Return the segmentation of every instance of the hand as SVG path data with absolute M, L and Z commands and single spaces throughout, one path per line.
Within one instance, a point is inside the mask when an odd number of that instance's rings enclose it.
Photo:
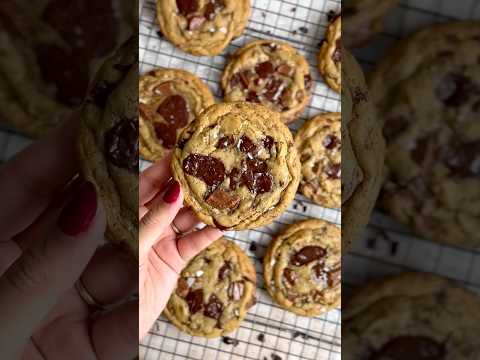
M 139 334 L 140 340 L 145 336 L 166 305 L 170 296 L 176 285 L 179 274 L 189 260 L 222 235 L 221 231 L 215 228 L 207 227 L 200 230 L 193 231 L 199 220 L 189 208 L 182 208 L 183 198 L 182 191 L 179 183 L 171 179 L 170 166 L 170 155 L 146 170 L 140 175 L 139 184 L 139 215 L 140 219 L 139 242 Z
M 138 352 L 138 302 L 128 302 L 109 311 L 100 313 L 87 305 L 74 287 L 75 282 L 80 278 L 86 289 L 97 302 L 106 305 L 115 303 L 127 296 L 137 285 L 136 268 L 128 268 L 125 257 L 119 256 L 119 250 L 112 246 L 98 247 L 102 241 L 105 228 L 105 216 L 93 184 L 77 178 L 71 181 L 78 172 L 75 149 L 77 121 L 72 120 L 43 140 L 34 143 L 0 168 L 0 351 L 2 359 L 25 359 L 70 360 L 101 359 L 132 359 Z

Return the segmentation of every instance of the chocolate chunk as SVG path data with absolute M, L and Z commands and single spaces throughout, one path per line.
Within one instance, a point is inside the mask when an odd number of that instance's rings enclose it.
M 248 159 L 248 158 L 245 160 L 246 168 L 254 173 L 264 173 L 268 170 L 268 166 L 266 162 L 262 160 L 256 159 L 258 158 Z
M 264 93 L 265 98 L 272 102 L 276 102 L 280 99 L 281 93 L 280 89 L 284 86 L 284 84 L 283 80 L 279 79 L 272 79 L 265 88 L 266 90 L 265 95 Z
M 138 119 L 130 119 L 124 118 L 110 129 L 105 135 L 105 149 L 108 160 L 113 164 L 117 166 L 128 170 L 132 172 L 138 171 Z
M 197 290 L 189 292 L 185 299 L 189 308 L 189 310 L 192 315 L 202 310 L 204 306 L 203 301 L 203 290 L 201 289 L 197 289 Z
M 290 263 L 295 266 L 302 266 L 316 260 L 321 260 L 326 256 L 326 251 L 324 248 L 317 246 L 306 246 L 292 255 L 290 259 Z
M 322 262 L 317 264 L 312 268 L 313 272 L 314 279 L 317 281 L 324 281 L 325 279 L 325 264 Z
M 224 180 L 225 176 L 225 168 L 223 163 L 219 159 L 209 156 L 202 155 L 198 154 L 191 154 L 183 160 L 183 168 L 185 173 L 189 175 L 194 176 L 200 179 L 204 182 L 209 186 L 216 186 L 220 184 Z
M 440 157 L 443 161 L 450 169 L 454 176 L 461 177 L 480 176 L 480 141 L 463 144 L 455 144 L 440 150 Z
M 180 277 L 177 283 L 177 286 L 176 293 L 179 297 L 184 298 L 188 295 L 189 291 L 189 287 L 187 282 L 184 277 Z
M 248 89 L 249 88 L 251 76 L 252 76 L 249 70 L 246 70 L 242 71 L 237 74 L 238 76 L 239 81 L 240 81 L 244 88 Z
M 328 177 L 328 178 L 333 179 L 339 179 L 341 175 L 341 165 L 339 164 L 329 164 L 324 170 Z
M 334 135 L 327 135 L 323 140 L 323 146 L 328 149 L 331 150 L 335 148 L 340 145 L 340 140 Z
M 289 268 L 285 268 L 283 272 L 283 276 L 287 282 L 291 285 L 295 285 L 295 284 L 297 280 L 297 275 L 295 271 Z
M 448 107 L 458 107 L 469 101 L 470 97 L 475 94 L 480 94 L 480 87 L 470 79 L 462 74 L 447 73 L 440 81 L 435 90 L 436 97 Z
M 170 82 L 165 82 L 163 83 L 162 83 L 153 88 L 153 92 L 156 94 L 172 95 L 172 83 Z
M 203 312 L 204 316 L 217 320 L 220 318 L 223 312 L 224 307 L 220 300 L 221 299 L 218 299 L 216 295 L 212 294 L 207 304 L 205 304 L 204 310 Z
M 333 270 L 327 272 L 327 282 L 329 287 L 332 288 L 340 284 L 341 280 L 341 269 L 339 268 L 337 268 Z
M 239 340 L 231 338 L 230 337 L 224 336 L 222 339 L 223 342 L 228 345 L 233 345 L 234 347 L 238 345 L 239 344 Z
M 179 95 L 171 95 L 164 100 L 157 109 L 157 113 L 163 117 L 168 123 L 177 127 L 182 127 L 186 125 L 188 121 L 189 113 L 187 106 L 187 103 L 183 97 Z
M 213 207 L 219 209 L 233 209 L 237 208 L 241 200 L 239 196 L 236 195 L 219 188 L 214 191 L 207 197 L 206 202 Z
M 273 65 L 270 61 L 265 61 L 267 62 L 260 63 L 256 65 L 255 70 L 256 74 L 261 78 L 266 78 L 272 74 L 273 74 L 274 70 L 274 66 Z
M 231 262 L 229 261 L 225 261 L 225 262 L 219 270 L 218 277 L 220 281 L 222 281 L 226 279 L 229 275 L 231 273 L 232 267 Z
M 110 95 L 113 91 L 115 88 L 115 84 L 109 82 L 103 81 L 99 81 L 94 87 L 91 92 L 91 95 L 92 99 L 96 105 L 102 108 L 105 108 L 106 103 Z
M 238 143 L 238 147 L 242 153 L 253 153 L 256 149 L 257 148 L 253 141 L 247 136 L 246 135 L 242 135 Z
M 163 147 L 167 149 L 171 149 L 175 147 L 176 141 L 177 136 L 176 127 L 168 124 L 162 123 L 154 123 L 154 125 L 153 125 L 156 137 L 160 140 Z
M 264 147 L 270 151 L 273 146 L 275 142 L 272 136 L 267 136 L 263 139 L 263 143 Z
M 216 15 L 215 12 L 215 7 L 214 3 L 210 2 L 205 6 L 205 8 L 204 15 L 206 19 L 210 21 L 214 19 Z
M 255 188 L 254 183 L 255 185 L 255 179 L 254 175 L 252 171 L 245 171 L 241 173 L 241 183 L 247 187 L 251 192 L 255 192 Z
M 262 194 L 271 191 L 273 183 L 272 178 L 272 176 L 268 173 L 260 173 L 262 174 L 257 174 L 255 177 L 255 183 L 254 188 L 255 186 L 255 192 L 258 194 Z
M 184 16 L 186 16 L 193 13 L 197 11 L 198 7 L 198 5 L 197 0 L 176 0 L 177 7 L 179 11 L 179 13 L 183 15 Z
M 301 163 L 305 163 L 307 161 L 311 158 L 311 155 L 309 154 L 302 154 L 300 159 Z
M 235 141 L 233 136 L 225 136 L 221 138 L 220 138 L 216 145 L 216 148 L 221 149 L 225 149 L 233 145 Z
M 257 93 L 254 91 L 250 91 L 247 93 L 246 100 L 247 101 L 249 102 L 260 103 L 260 100 Z
M 240 300 L 243 295 L 245 285 L 243 281 L 235 281 L 237 282 L 232 282 L 229 286 L 228 291 L 228 295 L 230 299 L 236 301 Z
M 407 359 L 424 360 L 445 360 L 447 355 L 445 345 L 440 343 L 433 339 L 425 336 L 406 336 L 401 336 L 394 338 L 386 343 L 377 351 L 370 356 L 370 360 L 381 360 L 385 359 L 394 360 L 403 360 Z
M 332 55 L 332 60 L 337 63 L 340 62 L 341 62 L 342 54 L 341 39 L 337 39 L 336 42 L 335 46 L 336 46 L 334 51 Z
M 313 81 L 310 75 L 308 74 L 304 76 L 304 84 L 305 88 L 307 91 L 311 90 L 313 83 Z
M 188 22 L 188 30 L 192 31 L 197 29 L 200 28 L 207 19 L 205 17 L 201 16 L 193 16 L 195 17 L 191 17 Z
M 292 68 L 287 64 L 280 64 L 276 69 L 277 72 L 282 75 L 287 76 L 291 76 Z

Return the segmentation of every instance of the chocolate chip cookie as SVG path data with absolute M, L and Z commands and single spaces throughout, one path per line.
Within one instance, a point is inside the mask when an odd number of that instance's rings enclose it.
M 264 267 L 265 285 L 269 293 L 280 306 L 299 315 L 306 316 L 316 316 L 326 312 L 340 305 L 341 295 L 341 233 L 340 228 L 333 224 L 317 219 L 310 219 L 290 225 L 280 234 L 273 239 L 268 248 L 264 260 Z
M 106 212 L 107 220 L 107 237 L 110 241 L 127 245 L 138 259 L 138 109 L 138 38 L 134 37 L 121 48 L 118 53 L 106 62 L 97 75 L 96 83 L 91 92 L 82 112 L 82 122 L 79 132 L 78 147 L 83 176 L 88 180 L 94 183 Z
M 381 127 L 372 106 L 361 68 L 350 53 L 344 51 L 342 74 L 343 79 L 342 94 L 342 211 L 342 242 L 343 248 L 347 249 L 350 243 L 358 237 L 370 218 L 370 215 L 376 201 L 382 182 L 385 145 L 381 131 Z
M 221 238 L 213 243 L 194 258 L 181 273 L 175 290 L 172 294 L 163 313 L 171 322 L 181 330 L 195 336 L 216 337 L 227 334 L 238 328 L 248 311 L 255 303 L 256 275 L 253 263 L 241 249 L 231 241 Z
M 172 171 L 174 176 L 181 184 L 187 205 L 192 208 L 204 223 L 226 230 L 240 230 L 258 227 L 270 223 L 286 209 L 293 199 L 299 184 L 300 172 L 300 163 L 290 130 L 281 122 L 278 114 L 261 105 L 243 102 L 217 104 L 208 108 L 182 132 L 172 158 Z
M 327 113 L 316 116 L 304 124 L 297 133 L 295 139 L 295 143 L 300 156 L 301 166 L 301 172 L 300 191 L 307 197 L 322 206 L 333 208 L 340 208 L 341 204 L 341 113 Z
M 0 63 L 0 118 L 2 123 L 17 130 L 30 137 L 38 137 L 57 125 L 74 111 L 78 109 L 84 100 L 91 82 L 102 63 L 131 35 L 139 20 L 133 17 L 138 13 L 134 3 L 116 4 L 111 0 L 73 0 L 66 3 L 61 0 L 50 0 L 30 2 L 16 0 L 1 2 L 0 7 L 0 52 L 2 56 Z
M 140 135 L 140 155 L 147 160 L 154 161 L 161 159 L 166 152 L 174 148 L 180 131 L 192 121 L 207 107 L 214 103 L 214 98 L 208 87 L 196 76 L 184 70 L 160 68 L 149 72 L 139 78 L 139 113 Z
M 342 340 L 343 354 L 346 360 L 361 359 L 390 359 L 394 360 L 415 359 L 428 360 L 447 359 L 472 360 L 480 358 L 480 346 L 478 342 L 478 334 L 480 330 L 480 303 L 478 297 L 448 280 L 431 274 L 415 273 L 406 273 L 371 283 L 361 289 L 342 310 L 343 335 Z
M 332 20 L 328 27 L 318 55 L 318 68 L 326 83 L 335 91 L 339 93 L 341 90 L 341 62 L 342 58 L 341 21 L 341 16 L 335 16 Z
M 342 15 L 344 19 L 344 41 L 347 48 L 360 46 L 364 45 L 383 29 L 383 23 L 385 15 L 394 8 L 399 0 L 345 0 L 342 4 Z
M 378 108 L 379 115 L 384 122 L 384 133 L 388 143 L 386 160 L 387 172 L 380 203 L 384 209 L 400 222 L 409 226 L 420 236 L 439 242 L 468 247 L 480 247 L 480 124 L 478 120 L 480 109 L 480 66 L 478 59 L 480 55 L 479 44 L 480 23 L 476 21 L 466 21 L 433 26 L 419 31 L 400 43 L 378 66 L 373 75 L 371 85 L 373 98 Z
M 176 46 L 193 55 L 212 56 L 220 54 L 233 38 L 240 36 L 243 32 L 251 12 L 250 0 L 157 0 L 157 16 L 161 31 L 166 38 Z
M 278 41 L 260 40 L 249 43 L 234 54 L 224 71 L 221 82 L 224 93 L 224 100 L 228 102 L 237 101 L 246 101 L 261 104 L 279 113 L 284 123 L 289 123 L 295 120 L 303 111 L 310 101 L 313 84 L 308 64 L 305 58 L 289 45 Z

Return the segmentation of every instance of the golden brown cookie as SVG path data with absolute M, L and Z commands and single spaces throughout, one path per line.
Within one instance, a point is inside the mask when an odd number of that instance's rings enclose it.
M 241 249 L 231 241 L 221 238 L 213 243 L 194 258 L 181 273 L 175 290 L 172 294 L 163 313 L 173 324 L 181 330 L 195 336 L 212 337 L 217 337 L 233 331 L 240 326 L 249 309 L 255 304 L 256 274 L 253 263 Z
M 145 160 L 155 161 L 160 159 L 164 156 L 166 151 L 173 149 L 176 144 L 178 136 L 183 128 L 191 122 L 206 108 L 214 103 L 214 98 L 208 87 L 198 77 L 184 70 L 161 68 L 149 72 L 139 78 L 139 114 L 140 136 L 140 154 Z
M 254 228 L 270 223 L 285 210 L 294 198 L 299 183 L 300 171 L 300 164 L 290 131 L 281 121 L 278 114 L 261 105 L 244 102 L 216 104 L 207 109 L 183 131 L 172 156 L 172 171 L 175 178 L 181 184 L 185 198 L 185 203 L 194 210 L 198 217 L 205 223 L 222 229 L 237 230 Z
M 189 53 L 196 55 L 211 56 L 220 54 L 233 38 L 240 36 L 243 32 L 250 15 L 250 0 L 157 0 L 157 16 L 161 31 L 166 38 L 176 46 Z
M 303 316 L 317 316 L 339 306 L 341 299 L 341 232 L 338 226 L 319 219 L 310 219 L 290 225 L 281 233 L 273 239 L 268 248 L 263 262 L 266 289 L 276 302 L 285 309 Z
M 297 133 L 295 139 L 295 143 L 300 156 L 301 166 L 301 172 L 300 191 L 304 195 L 318 204 L 326 207 L 335 208 L 340 208 L 341 204 L 341 113 L 327 113 L 316 116 L 304 124 Z
M 334 90 L 337 92 L 341 92 L 341 62 L 342 58 L 341 29 L 341 16 L 336 16 L 329 25 L 326 32 L 325 38 L 322 43 L 318 57 L 318 67 L 321 74 L 326 83 Z
M 305 58 L 291 46 L 284 42 L 265 40 L 260 40 L 249 43 L 234 54 L 224 71 L 221 82 L 224 93 L 224 100 L 228 102 L 237 101 L 245 101 L 259 103 L 279 113 L 284 123 L 289 123 L 295 120 L 309 103 L 313 84 L 308 64 Z

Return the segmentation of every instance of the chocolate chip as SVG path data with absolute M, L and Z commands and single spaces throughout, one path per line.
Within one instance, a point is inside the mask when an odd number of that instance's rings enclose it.
M 203 290 L 201 289 L 197 289 L 197 290 L 189 292 L 185 299 L 189 308 L 189 310 L 192 315 L 202 310 L 204 306 L 203 303 Z
M 470 79 L 462 74 L 447 73 L 440 81 L 435 89 L 435 94 L 438 99 L 443 102 L 446 107 L 458 107 L 469 101 L 471 95 L 480 94 L 480 87 Z
M 184 277 L 180 277 L 177 283 L 177 286 L 176 293 L 179 297 L 184 298 L 188 295 L 189 291 L 189 287 L 187 282 Z
M 217 141 L 216 148 L 221 149 L 225 149 L 233 145 L 235 141 L 233 136 L 225 136 L 221 138 Z
M 247 187 L 250 191 L 251 192 L 255 192 L 255 188 L 254 183 L 255 185 L 255 179 L 254 175 L 252 171 L 243 171 L 240 176 L 241 183 Z
M 283 276 L 288 283 L 293 286 L 296 283 L 297 279 L 297 275 L 295 271 L 289 268 L 285 268 L 283 272 Z
M 256 65 L 255 70 L 256 74 L 261 78 L 266 78 L 272 74 L 273 74 L 274 70 L 274 66 L 273 65 L 270 61 L 265 61 L 267 62 L 260 63 Z
M 175 147 L 177 135 L 176 127 L 168 124 L 162 123 L 157 123 L 157 122 L 153 125 L 156 137 L 160 140 L 163 147 L 167 149 L 171 149 Z
M 171 95 L 173 90 L 172 89 L 172 83 L 170 82 L 164 82 L 154 87 L 153 90 L 154 93 L 157 94 Z M 155 75 L 154 73 L 153 77 Z
M 105 135 L 105 149 L 108 160 L 113 164 L 117 166 L 128 170 L 132 172 L 138 171 L 138 119 L 130 119 L 124 118 L 110 129 Z
M 280 64 L 276 69 L 277 72 L 282 75 L 286 76 L 290 76 L 292 71 L 292 67 L 291 67 L 287 64 Z
M 109 97 L 112 92 L 115 88 L 115 84 L 109 82 L 103 81 L 99 81 L 94 87 L 91 92 L 91 96 L 93 100 L 96 105 L 102 108 L 104 108 Z
M 201 27 L 207 19 L 205 17 L 201 16 L 193 16 L 195 17 L 191 17 L 188 22 L 188 30 L 192 31 L 197 29 Z
M 246 100 L 247 101 L 249 102 L 260 103 L 260 100 L 257 93 L 254 91 L 250 91 L 247 93 Z
M 341 39 L 338 39 L 336 40 L 335 49 L 332 55 L 332 60 L 337 63 L 340 62 L 341 62 L 342 54 Z
M 210 21 L 214 19 L 216 15 L 215 12 L 215 7 L 214 3 L 210 2 L 205 6 L 205 8 L 204 15 L 206 19 L 210 20 Z
M 171 95 L 164 100 L 157 109 L 157 113 L 165 119 L 168 123 L 177 127 L 182 127 L 186 125 L 188 121 L 189 114 L 187 106 L 187 103 L 183 97 L 179 95 Z
M 233 209 L 237 208 L 241 200 L 239 196 L 236 195 L 219 188 L 214 191 L 207 197 L 206 202 L 211 206 L 218 209 Z
M 265 335 L 263 333 L 259 333 L 261 334 L 258 334 L 257 339 L 258 341 L 263 343 L 265 340 Z
M 316 260 L 321 260 L 326 256 L 326 251 L 324 248 L 317 246 L 306 246 L 292 255 L 290 259 L 290 263 L 295 266 L 302 266 Z
M 229 286 L 228 291 L 228 295 L 230 299 L 236 301 L 240 300 L 243 295 L 245 285 L 243 281 L 235 281 L 237 282 L 232 282 Z
M 220 281 L 222 281 L 226 279 L 229 275 L 231 273 L 232 267 L 231 262 L 229 261 L 225 261 L 225 262 L 219 270 L 218 277 Z
M 197 0 L 176 0 L 177 7 L 180 13 L 184 16 L 186 16 L 197 11 L 198 7 L 198 5 Z
M 327 272 L 327 282 L 329 287 L 332 288 L 340 284 L 341 280 L 341 269 L 339 268 L 337 268 L 333 270 Z
M 305 88 L 307 91 L 311 90 L 313 83 L 313 81 L 310 75 L 308 74 L 304 76 L 304 84 Z
M 262 194 L 271 191 L 273 183 L 272 178 L 272 176 L 268 173 L 264 173 L 260 174 L 255 175 L 255 183 L 254 187 L 257 194 Z
M 340 144 L 340 140 L 334 135 L 328 134 L 330 135 L 325 136 L 323 140 L 323 146 L 328 149 L 331 150 L 339 146 Z
M 273 146 L 275 142 L 272 136 L 267 136 L 263 139 L 263 143 L 264 147 L 270 151 Z
M 325 279 L 325 264 L 322 262 L 317 264 L 312 268 L 313 272 L 314 279 L 317 281 L 324 281 Z
M 183 160 L 183 168 L 185 173 L 189 175 L 194 176 L 200 179 L 208 185 L 213 187 L 218 185 L 224 180 L 225 176 L 225 168 L 223 163 L 219 159 L 209 156 L 202 155 L 198 154 L 191 154 Z
M 328 178 L 333 179 L 339 179 L 341 175 L 341 165 L 339 164 L 330 164 L 329 166 L 328 164 L 324 170 L 328 177 Z
M 224 336 L 222 339 L 223 342 L 228 345 L 233 345 L 234 347 L 238 345 L 239 344 L 239 340 Z
M 253 141 L 247 136 L 246 135 L 242 135 L 238 143 L 238 147 L 242 153 L 253 153 L 256 149 L 257 148 Z
M 377 351 L 370 356 L 370 360 L 384 360 L 382 359 L 397 360 L 413 359 L 420 360 L 445 360 L 447 355 L 445 345 L 440 343 L 433 339 L 425 336 L 406 336 L 400 336 L 392 339 L 385 344 Z
M 279 99 L 281 94 L 280 89 L 283 87 L 284 83 L 282 79 L 272 79 L 268 84 L 265 89 L 266 89 L 266 91 L 264 95 L 266 99 L 273 102 L 277 102 Z
M 248 158 L 245 160 L 246 168 L 254 173 L 264 173 L 268 170 L 268 166 L 266 162 L 257 158 L 249 159 Z
M 205 304 L 204 310 L 203 312 L 204 316 L 217 320 L 220 318 L 223 312 L 224 307 L 220 300 L 216 295 L 212 294 L 207 304 Z

